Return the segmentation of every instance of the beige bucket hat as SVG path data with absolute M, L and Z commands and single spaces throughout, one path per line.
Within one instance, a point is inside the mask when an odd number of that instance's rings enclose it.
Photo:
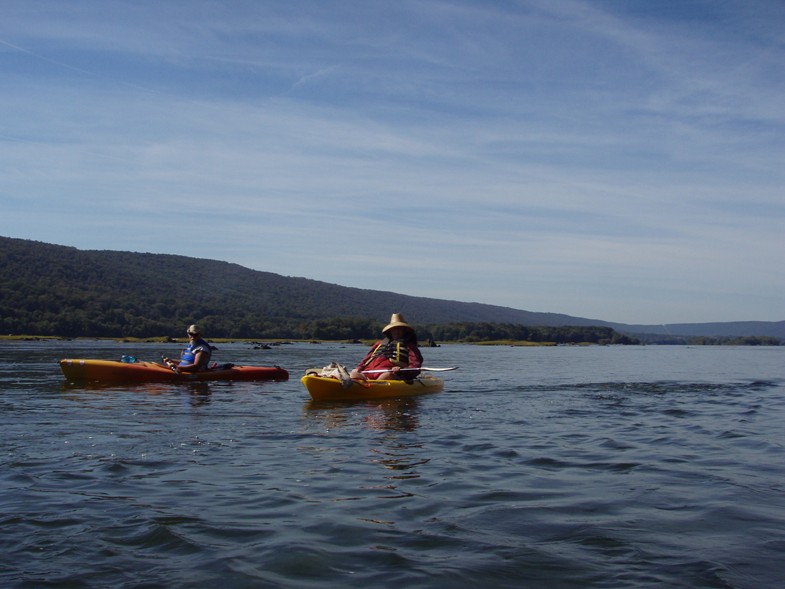
M 382 333 L 385 333 L 389 330 L 395 327 L 403 327 L 414 331 L 414 328 L 406 322 L 402 314 L 398 313 L 393 313 L 389 324 L 383 328 Z
M 199 335 L 201 334 L 201 330 L 198 325 L 194 324 L 193 324 L 188 327 L 187 332 L 187 333 L 192 334 Z

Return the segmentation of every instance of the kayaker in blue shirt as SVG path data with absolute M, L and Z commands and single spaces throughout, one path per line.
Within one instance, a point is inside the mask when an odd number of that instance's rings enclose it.
M 166 357 L 162 358 L 164 362 L 171 367 L 176 367 L 177 371 L 182 372 L 199 372 L 207 369 L 211 357 L 212 349 L 210 345 L 201 336 L 201 329 L 196 325 L 190 325 L 187 330 L 187 334 L 189 338 L 189 344 L 181 354 L 179 363 L 172 360 Z

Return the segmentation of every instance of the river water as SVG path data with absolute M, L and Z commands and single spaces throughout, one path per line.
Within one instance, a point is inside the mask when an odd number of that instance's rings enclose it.
M 288 344 L 261 351 L 246 343 L 221 344 L 213 359 L 222 362 L 283 366 L 292 373 L 289 382 L 120 386 L 105 388 L 66 385 L 55 361 L 62 357 L 118 359 L 125 353 L 149 360 L 178 353 L 179 345 L 76 341 L 0 343 L 0 586 L 11 588 L 262 588 L 271 587 L 519 588 L 652 587 L 780 588 L 785 580 L 785 347 L 573 347 L 527 348 L 450 345 L 424 349 L 427 366 L 461 365 L 458 371 L 444 373 L 445 391 L 416 399 L 334 404 L 312 404 L 298 379 L 306 368 L 336 361 L 352 365 L 366 348 L 347 344 Z

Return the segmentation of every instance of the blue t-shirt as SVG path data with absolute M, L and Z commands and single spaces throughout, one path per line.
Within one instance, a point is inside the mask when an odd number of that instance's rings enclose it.
M 206 368 L 210 360 L 212 349 L 209 344 L 200 338 L 189 344 L 182 353 L 179 366 L 194 364 L 198 352 L 203 352 L 199 368 L 201 369 Z

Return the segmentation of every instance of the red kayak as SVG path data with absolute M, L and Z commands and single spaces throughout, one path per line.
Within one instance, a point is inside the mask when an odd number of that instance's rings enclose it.
M 136 382 L 183 382 L 225 380 L 272 380 L 283 381 L 288 380 L 288 372 L 280 367 L 241 366 L 228 364 L 195 373 L 184 373 L 176 372 L 166 365 L 150 362 L 125 362 L 110 360 L 82 359 L 63 359 L 58 363 L 67 380 L 72 381 L 113 383 Z

